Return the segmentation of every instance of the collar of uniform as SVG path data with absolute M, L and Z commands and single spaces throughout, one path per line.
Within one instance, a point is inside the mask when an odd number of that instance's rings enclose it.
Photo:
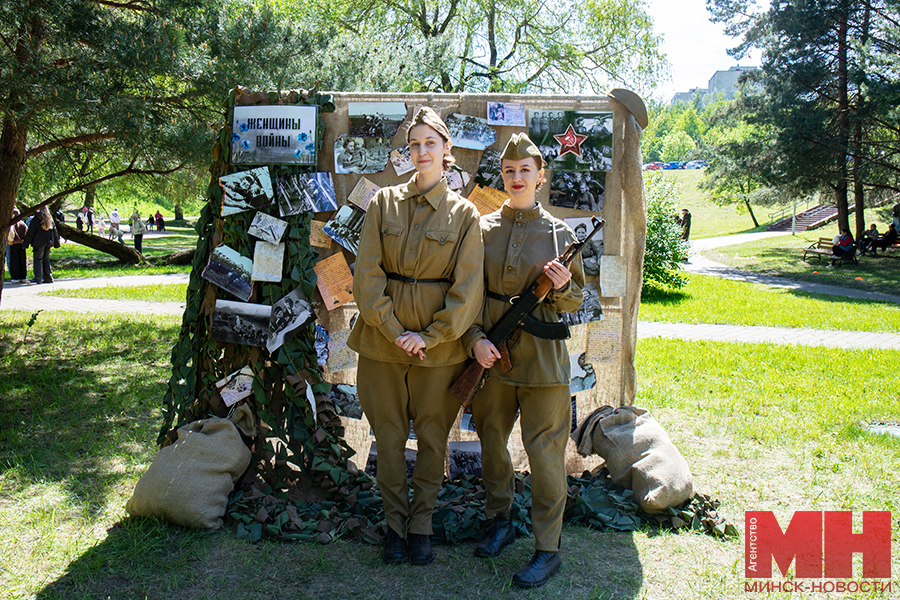
M 422 196 L 429 202 L 433 209 L 437 209 L 441 200 L 448 190 L 448 185 L 445 178 L 441 178 L 437 185 Z M 400 186 L 403 200 L 421 195 L 418 190 L 415 180 L 417 176 L 413 175 L 407 183 Z
M 505 217 L 511 220 L 531 220 L 541 218 L 542 214 L 542 208 L 539 201 L 534 208 L 527 210 L 518 210 L 511 207 L 507 199 L 501 207 L 501 214 Z

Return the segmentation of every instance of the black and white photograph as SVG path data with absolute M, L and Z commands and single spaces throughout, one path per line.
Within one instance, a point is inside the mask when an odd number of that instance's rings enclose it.
M 449 479 L 453 480 L 464 474 L 477 477 L 481 477 L 482 464 L 480 442 L 476 441 L 459 441 L 455 442 L 449 442 L 449 456 L 448 471 Z
M 364 211 L 367 210 L 369 203 L 375 195 L 381 188 L 365 177 L 361 177 L 348 196 L 347 200 Z
M 487 121 L 489 125 L 521 127 L 526 127 L 526 122 L 525 105 L 520 103 L 499 102 L 487 101 L 487 112 L 488 116 Z
M 251 279 L 253 268 L 253 260 L 225 245 L 216 247 L 212 252 L 207 265 L 201 275 L 205 279 L 243 300 L 247 302 L 252 294 L 252 286 Z
M 254 217 L 248 230 L 248 234 L 261 240 L 274 244 L 280 243 L 288 224 L 287 222 L 262 212 L 257 212 Z
M 549 169 L 572 171 L 609 171 L 612 166 L 612 112 L 567 111 L 553 110 L 528 110 L 528 135 L 539 147 Z
M 267 324 L 267 335 L 265 345 L 271 354 L 293 336 L 314 317 L 309 303 L 299 288 L 297 288 L 274 304 L 271 309 L 271 317 Z
M 258 210 L 271 204 L 274 198 L 273 189 L 268 167 L 259 167 L 259 168 L 227 175 L 219 178 L 219 183 L 223 190 L 223 200 L 222 215 L 225 216 L 251 210 Z
M 273 282 L 280 282 L 282 279 L 282 274 L 284 261 L 285 245 L 284 243 L 273 244 L 266 241 L 258 240 L 255 245 L 253 261 L 253 268 L 251 276 L 251 281 Z
M 390 161 L 397 175 L 401 176 L 414 170 L 415 168 L 410 156 L 410 150 L 409 145 L 405 145 L 395 149 L 390 152 Z
M 250 367 L 248 366 L 227 376 L 215 383 L 225 405 L 229 407 L 240 400 L 249 396 L 252 392 L 253 373 Z
M 356 255 L 358 251 L 359 242 L 365 213 L 348 205 L 343 205 L 332 219 L 323 228 L 324 232 L 342 246 L 351 252 Z
M 473 416 L 469 407 L 463 409 L 460 419 L 460 429 L 463 431 L 476 432 L 476 428 L 474 422 Z
M 587 172 L 553 171 L 552 174 L 549 195 L 550 206 L 569 208 L 599 213 L 603 211 L 606 180 L 605 172 Z
M 583 288 L 583 303 L 577 311 L 568 313 L 560 313 L 560 320 L 570 326 L 580 325 L 603 319 L 603 314 L 602 307 L 600 303 L 600 294 L 598 285 L 594 282 L 587 282 Z
M 365 472 L 372 477 L 376 477 L 377 471 L 377 449 L 376 442 L 373 441 L 370 447 L 369 454 L 365 468 Z M 411 479 L 414 471 L 416 456 L 416 450 L 411 448 L 406 448 L 405 451 L 406 462 L 407 478 Z
M 407 108 L 404 102 L 348 102 L 349 120 L 349 135 L 353 137 L 368 138 L 390 138 L 394 137 L 407 115 Z
M 272 307 L 267 305 L 254 304 L 218 299 L 215 306 L 211 336 L 213 340 L 222 343 L 228 343 L 259 347 L 265 347 Z
M 594 235 L 594 237 L 582 248 L 581 255 L 585 275 L 590 276 L 595 276 L 599 275 L 601 257 L 604 252 L 603 235 L 603 228 Z M 563 221 L 574 231 L 576 238 L 580 241 L 584 240 L 593 228 L 593 226 L 590 218 L 570 218 Z
M 570 393 L 574 394 L 580 392 L 596 388 L 597 380 L 596 372 L 592 364 L 586 362 L 586 352 L 582 352 L 581 354 L 570 354 Z
M 445 178 L 448 183 L 448 187 L 453 191 L 459 193 L 466 187 L 470 180 L 470 175 L 461 168 L 454 164 L 449 168 L 445 174 Z
M 363 414 L 360 404 L 356 386 L 347 384 L 332 385 L 332 389 L 329 395 L 330 399 L 334 402 L 338 415 L 345 417 L 356 419 L 361 419 Z
M 578 428 L 577 413 L 577 403 L 576 398 L 573 394 L 571 400 L 572 418 L 570 428 L 570 434 L 574 432 Z
M 316 151 L 317 107 L 308 105 L 260 105 L 256 106 L 234 106 L 230 163 L 235 164 L 279 164 L 316 165 Z
M 305 212 L 321 212 L 337 210 L 337 200 L 331 172 L 317 172 L 315 173 L 302 173 L 276 177 L 274 185 L 280 216 L 284 217 Z
M 503 192 L 504 188 L 500 163 L 500 151 L 492 148 L 486 148 L 483 153 L 477 170 L 474 176 L 474 180 L 476 184 L 498 190 Z
M 391 150 L 391 139 L 386 137 L 370 138 L 353 137 L 346 135 L 342 135 L 334 142 L 335 172 L 340 174 L 377 173 L 382 171 L 386 168 Z
M 330 336 L 327 330 L 318 323 L 315 324 L 314 345 L 317 356 L 317 364 L 320 366 L 324 366 L 327 364 L 329 356 L 329 347 L 328 347 Z
M 446 118 L 445 122 L 451 135 L 451 139 L 453 147 L 483 150 L 495 143 L 497 134 L 495 130 L 489 125 L 486 119 L 457 113 L 453 113 Z

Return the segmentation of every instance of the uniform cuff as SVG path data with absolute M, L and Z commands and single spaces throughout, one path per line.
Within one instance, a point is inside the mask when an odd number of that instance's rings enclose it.
M 462 340 L 466 353 L 470 358 L 474 358 L 474 346 L 480 339 L 486 339 L 486 335 L 480 328 L 474 327 L 471 328 L 463 335 Z
M 401 325 L 395 316 L 390 318 L 390 319 L 381 324 L 377 329 L 392 343 L 400 336 L 404 333 L 405 329 Z

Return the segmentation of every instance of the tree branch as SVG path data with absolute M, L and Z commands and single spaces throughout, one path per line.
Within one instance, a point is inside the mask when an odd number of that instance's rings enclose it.
M 61 138 L 41 145 L 26 149 L 26 158 L 32 158 L 43 153 L 60 147 L 77 145 L 89 142 L 106 140 L 116 138 L 117 134 L 109 132 L 97 132 L 99 133 L 86 134 L 65 138 Z
M 129 10 L 136 12 L 145 12 L 153 14 L 160 14 L 160 11 L 143 0 L 130 0 L 127 2 L 117 2 L 110 0 L 89 0 L 92 2 L 100 5 Z

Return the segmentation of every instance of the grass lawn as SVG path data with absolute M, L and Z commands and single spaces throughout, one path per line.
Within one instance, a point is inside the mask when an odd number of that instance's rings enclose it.
M 109 255 L 76 243 L 63 243 L 61 248 L 50 251 L 54 278 L 97 277 L 183 273 L 190 272 L 190 265 L 155 267 L 123 264 Z M 166 232 L 150 232 L 145 235 L 143 242 L 143 254 L 148 258 L 156 258 L 178 250 L 196 247 L 198 233 L 190 226 L 180 226 L 166 225 Z M 130 235 L 126 233 L 125 242 L 129 246 L 134 245 Z M 31 272 L 31 252 L 28 251 L 28 267 Z
M 170 349 L 181 319 L 174 317 L 41 314 L 29 329 L 27 313 L 1 312 L 0 317 L 0 369 L 15 376 L 0 378 L 0 527 L 0 598 L 206 598 L 220 600 L 252 598 L 421 598 L 448 599 L 491 598 L 747 598 L 743 590 L 743 540 L 720 541 L 704 535 L 644 530 L 629 534 L 594 531 L 568 524 L 563 531 L 564 568 L 545 588 L 525 592 L 509 588 L 508 576 L 531 556 L 531 539 L 519 540 L 498 559 L 483 561 L 472 557 L 472 544 L 436 547 L 437 561 L 428 567 L 383 566 L 377 547 L 341 540 L 325 545 L 265 541 L 253 544 L 235 539 L 233 525 L 214 533 L 190 531 L 154 521 L 127 518 L 123 508 L 142 469 L 152 461 Z M 744 510 L 773 510 L 784 527 L 794 510 L 900 510 L 895 496 L 900 483 L 900 439 L 862 433 L 859 421 L 900 419 L 895 386 L 899 351 L 860 351 L 647 339 L 638 343 L 638 404 L 651 409 L 691 465 L 697 489 L 721 498 L 720 512 L 743 532 Z M 893 554 L 893 574 L 900 574 L 900 556 Z
M 640 320 L 676 323 L 697 323 L 808 328 L 895 333 L 900 331 L 900 304 L 861 300 L 809 293 L 746 282 L 686 273 L 689 283 L 685 288 L 673 291 L 651 290 L 642 294 L 639 316 Z
M 816 242 L 820 236 L 828 234 L 822 229 L 799 233 L 795 236 L 786 235 L 767 238 L 743 244 L 718 248 L 704 252 L 703 256 L 712 260 L 752 272 L 774 275 L 791 279 L 852 288 L 868 291 L 900 295 L 900 254 L 895 250 L 884 256 L 880 254 L 876 257 L 860 256 L 858 265 L 849 264 L 838 268 L 827 268 L 828 262 L 827 257 L 820 260 L 810 257 L 808 262 L 801 259 L 802 250 Z
M 102 287 L 54 290 L 40 293 L 44 295 L 62 297 L 69 297 L 131 301 L 172 302 L 184 302 L 186 298 L 187 284 L 158 284 L 156 285 L 128 286 L 117 286 L 107 285 Z
M 767 214 L 776 208 L 754 207 L 757 219 L 762 226 L 755 228 L 749 214 L 740 206 L 718 206 L 709 200 L 708 192 L 698 187 L 705 175 L 705 168 L 694 170 L 666 170 L 662 172 L 666 178 L 676 181 L 681 185 L 682 197 L 677 203 L 677 209 L 687 208 L 691 213 L 691 239 L 712 237 L 765 230 L 765 225 L 768 221 Z

